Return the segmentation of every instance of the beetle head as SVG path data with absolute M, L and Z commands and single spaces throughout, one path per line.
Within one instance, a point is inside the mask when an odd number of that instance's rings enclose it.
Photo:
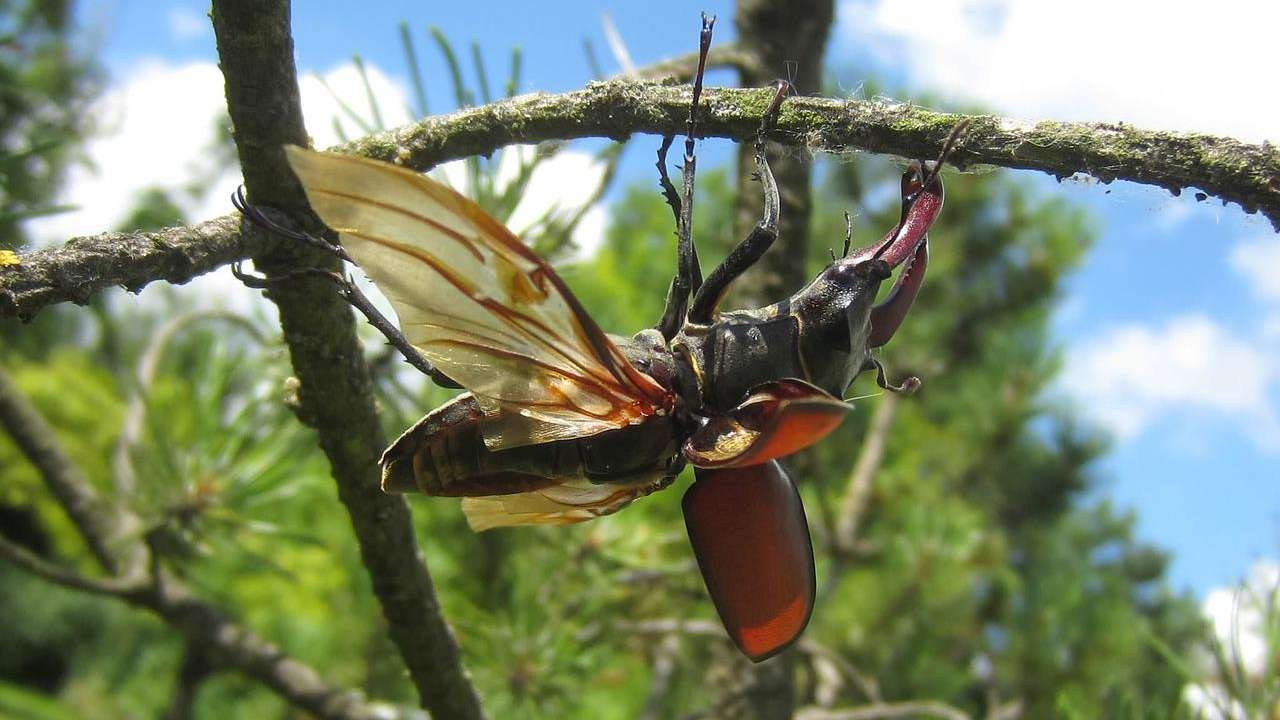
M 899 221 L 879 242 L 833 261 L 810 284 L 791 299 L 792 307 L 803 320 L 805 331 L 805 358 L 815 380 L 824 388 L 840 394 L 868 359 L 870 349 L 885 344 L 900 325 L 920 288 L 927 263 L 927 233 L 943 206 L 944 192 L 937 164 L 911 163 L 901 179 L 902 210 Z M 881 285 L 899 266 L 903 269 L 888 296 L 879 304 L 875 303 Z

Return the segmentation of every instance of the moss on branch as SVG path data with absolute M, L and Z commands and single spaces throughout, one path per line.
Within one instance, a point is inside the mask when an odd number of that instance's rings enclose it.
M 1211 135 L 1147 131 L 1124 124 L 1054 122 L 1022 123 L 991 115 L 973 115 L 969 129 L 952 159 L 961 166 L 984 165 L 1043 171 L 1062 178 L 1082 172 L 1107 182 L 1119 179 L 1162 187 L 1176 193 L 1191 188 L 1241 206 L 1246 212 L 1261 212 L 1280 230 L 1280 151 L 1268 144 L 1256 145 Z M 487 155 L 509 144 L 592 137 L 626 139 L 636 133 L 659 134 L 680 131 L 688 109 L 688 86 L 618 78 L 564 94 L 532 94 L 432 118 L 340 146 L 341 151 L 374 157 L 421 169 L 472 155 Z M 0 317 L 30 318 L 47 304 L 67 301 L 82 302 L 101 289 L 117 285 L 136 290 L 157 279 L 180 282 L 248 255 L 231 216 L 193 226 L 152 233 L 108 234 L 76 239 L 61 247 L 20 256 L 21 265 L 0 267 Z M 795 97 L 785 102 L 771 137 L 781 143 L 824 152 L 864 151 L 911 157 L 931 157 L 961 116 L 888 101 Z M 700 128 L 705 135 L 742 141 L 753 137 L 772 91 L 706 88 Z
M 1280 151 L 1268 144 L 1255 145 L 1213 135 L 1149 131 L 1124 124 L 1055 122 L 1022 123 L 996 116 L 943 113 L 908 104 L 883 101 L 795 97 L 785 102 L 770 139 L 817 152 L 863 151 L 923 158 L 934 156 L 955 124 L 967 116 L 971 125 L 951 159 L 959 166 L 984 165 L 1043 171 L 1062 178 L 1081 172 L 1105 181 L 1125 180 L 1162 187 L 1176 194 L 1191 187 L 1240 205 L 1246 212 L 1262 212 L 1280 230 Z M 372 135 L 341 146 L 341 150 L 425 169 L 445 161 L 490 152 L 505 145 L 600 136 L 623 140 L 636 133 L 680 132 L 688 109 L 688 87 L 622 79 L 590 84 L 582 90 L 556 95 L 537 93 L 422 121 L 393 131 Z M 706 88 L 699 130 L 704 135 L 743 141 L 753 137 L 773 90 Z

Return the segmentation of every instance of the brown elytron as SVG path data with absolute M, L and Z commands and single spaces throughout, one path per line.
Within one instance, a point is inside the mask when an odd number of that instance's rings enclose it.
M 726 629 L 739 648 L 754 661 L 764 660 L 787 646 L 804 628 L 812 612 L 816 589 L 812 551 L 804 512 L 797 489 L 776 460 L 735 470 L 697 470 L 698 479 L 682 501 L 688 532 L 709 592 Z M 789 541 L 800 536 L 807 540 L 803 544 Z

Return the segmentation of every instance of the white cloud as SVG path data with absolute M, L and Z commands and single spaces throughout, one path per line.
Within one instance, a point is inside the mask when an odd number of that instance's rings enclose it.
M 211 151 L 218 122 L 226 123 L 222 75 L 213 63 L 174 64 L 152 59 L 138 64 L 129 75 L 107 89 L 92 111 L 101 120 L 100 133 L 85 145 L 86 165 L 72 168 L 57 203 L 76 206 L 74 211 L 32 220 L 25 225 L 36 244 L 47 244 L 111 229 L 123 222 L 142 192 L 156 186 L 166 190 L 190 220 L 197 221 L 231 212 L 229 197 L 241 180 L 237 167 L 220 167 Z M 300 87 L 304 116 L 315 146 L 329 147 L 343 140 L 334 126 L 336 119 L 351 137 L 365 132 L 335 98 L 340 97 L 367 122 L 372 118 L 362 77 L 356 66 L 348 62 L 324 73 L 301 72 Z M 564 149 L 538 167 L 511 222 L 516 231 L 524 230 L 553 206 L 561 216 L 579 209 L 603 177 L 604 167 L 589 154 Z M 224 270 L 195 280 L 179 292 L 205 306 L 220 306 L 245 311 L 263 304 Z M 405 88 L 374 66 L 366 65 L 365 72 L 386 126 L 392 127 L 410 122 Z M 580 247 L 590 249 L 598 245 L 605 226 L 605 211 L 597 206 L 587 212 L 573 237 Z M 516 175 L 515 153 L 505 153 L 498 183 L 510 182 Z M 460 162 L 442 168 L 443 175 L 458 184 L 462 179 Z M 145 304 L 160 294 L 153 291 L 135 299 L 121 299 L 124 304 Z M 184 26 L 177 10 L 170 20 L 175 32 Z
M 314 72 L 301 72 L 299 83 L 303 113 L 309 133 L 316 148 L 325 148 L 338 144 L 344 140 L 333 125 L 336 118 L 348 138 L 357 137 L 366 133 L 360 122 L 373 126 L 374 116 L 367 97 L 367 92 L 359 70 L 353 63 L 345 63 L 320 75 Z M 385 127 L 394 127 L 406 124 L 411 120 L 407 103 L 408 96 L 404 87 L 381 71 L 377 66 L 365 63 L 365 73 Z M 338 97 L 362 120 L 356 121 L 342 107 Z
M 226 123 L 222 75 L 215 64 L 202 62 L 177 65 L 155 59 L 139 63 L 123 80 L 111 86 L 94 106 L 93 113 L 100 121 L 99 133 L 83 149 L 88 163 L 72 168 L 57 202 L 77 207 L 74 211 L 32 220 L 25 225 L 38 245 L 111 229 L 123 221 L 143 191 L 156 186 L 166 190 L 191 220 L 201 220 L 230 212 L 229 196 L 240 182 L 238 169 L 217 167 L 211 152 L 217 122 Z M 300 81 L 304 116 L 316 146 L 327 147 L 341 140 L 333 127 L 335 117 L 355 134 L 361 134 L 315 73 L 308 73 Z M 394 125 L 408 122 L 404 90 L 375 67 L 365 68 L 387 123 Z M 342 98 L 360 98 L 353 105 L 365 112 L 365 89 L 353 64 L 347 63 L 324 74 L 324 81 Z M 192 194 L 183 190 L 194 183 L 199 185 Z
M 1096 338 L 1070 350 L 1062 384 L 1093 417 L 1108 426 L 1124 440 L 1143 431 L 1158 418 L 1169 414 L 1188 421 L 1202 420 L 1207 416 L 1235 423 L 1265 450 L 1280 451 L 1280 413 L 1269 397 L 1280 379 L 1280 359 L 1249 341 L 1236 336 L 1203 315 L 1183 315 L 1158 326 L 1132 324 L 1103 329 Z
M 1078 0 L 1069 3 L 1034 0 L 950 0 L 923 5 L 909 0 L 845 0 L 840 7 L 841 27 L 847 41 L 859 43 L 904 68 L 915 83 L 1031 119 L 1123 121 L 1153 128 L 1215 132 L 1251 141 L 1280 140 L 1280 94 L 1258 91 L 1271 85 L 1270 73 L 1274 65 L 1274 28 L 1280 25 L 1280 4 L 1241 0 L 1219 0 L 1211 5 L 1130 0 Z
M 1275 55 L 1273 29 L 1280 24 L 1280 4 L 1237 0 L 1221 0 L 1210 7 L 1188 3 L 1159 3 L 1152 0 L 1083 0 L 1067 3 L 1032 0 L 946 0 L 925 5 L 907 0 L 842 0 L 839 26 L 845 42 L 854 42 L 902 70 L 912 85 L 987 105 L 1005 114 L 1030 119 L 1121 121 L 1144 127 L 1225 134 L 1249 141 L 1280 140 L 1280 95 L 1256 91 L 1269 85 Z M 1236 334 L 1200 315 L 1184 315 L 1161 322 L 1105 328 L 1071 353 L 1064 383 L 1094 416 L 1125 437 L 1132 437 L 1166 415 L 1192 420 L 1206 415 L 1238 424 L 1265 448 L 1280 449 L 1280 411 L 1275 401 L 1280 370 L 1280 345 L 1280 239 L 1269 236 L 1237 246 L 1229 260 L 1262 304 L 1258 326 Z M 1159 231 L 1181 223 L 1197 205 L 1184 196 L 1155 207 L 1154 228 Z
M 188 8 L 173 7 L 169 11 L 168 16 L 169 30 L 175 40 L 185 41 L 212 35 L 212 30 L 208 17 Z
M 1271 234 L 1260 238 L 1244 241 L 1233 248 L 1229 256 L 1229 261 L 1232 268 L 1248 282 L 1254 294 L 1259 300 L 1280 303 L 1280 235 Z
M 222 78 L 217 66 L 209 62 L 174 65 L 156 61 L 140 62 L 124 81 L 109 89 L 92 109 L 100 124 L 99 135 L 87 143 L 84 149 L 89 165 L 72 167 L 58 202 L 76 206 L 77 210 L 30 221 L 26 227 L 39 244 L 115 228 L 125 218 L 135 204 L 140 193 L 149 188 L 179 189 L 215 174 L 209 160 L 216 122 L 223 116 Z M 224 202 L 238 181 L 220 176 L 199 198 L 176 192 L 173 198 L 192 216 L 204 215 L 204 197 L 216 193 Z
M 1202 605 L 1202 612 L 1210 624 L 1215 644 L 1231 668 L 1239 667 L 1244 677 L 1232 677 L 1233 684 L 1256 681 L 1276 672 L 1276 661 L 1271 659 L 1280 649 L 1271 645 L 1267 637 L 1276 631 L 1267 629 L 1267 622 L 1275 623 L 1280 606 L 1280 560 L 1260 560 L 1255 563 L 1242 583 L 1235 587 L 1216 588 L 1208 593 Z M 1204 718 L 1242 720 L 1248 716 L 1244 707 L 1226 692 L 1226 678 L 1220 677 L 1220 669 L 1215 661 L 1205 656 L 1202 663 L 1203 681 L 1187 685 L 1183 694 L 1189 706 Z
M 1268 647 L 1265 622 L 1268 614 L 1274 615 L 1279 612 L 1280 590 L 1280 561 L 1262 559 L 1253 565 L 1243 583 L 1239 587 L 1217 588 L 1208 593 L 1202 607 L 1204 615 L 1210 621 L 1215 638 L 1233 662 L 1238 662 L 1247 675 L 1257 677 L 1268 667 L 1269 653 L 1280 649 Z
M 510 220 L 511 227 L 518 232 L 535 224 L 549 208 L 555 208 L 555 216 L 566 219 L 581 210 L 604 179 L 605 165 L 588 153 L 571 150 L 561 150 L 553 156 L 541 162 L 532 174 L 522 198 Z M 607 221 L 605 210 L 597 205 L 586 212 L 571 236 L 581 254 L 588 255 L 601 245 Z M 507 156 L 514 158 L 515 153 L 507 153 L 500 171 L 499 182 L 509 182 L 514 175 L 515 163 L 505 161 Z M 531 147 L 521 151 L 532 151 Z

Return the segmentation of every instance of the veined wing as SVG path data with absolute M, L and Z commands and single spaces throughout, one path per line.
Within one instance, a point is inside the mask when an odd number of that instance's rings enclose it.
M 340 234 L 343 245 L 392 303 L 405 336 L 428 360 L 475 395 L 485 416 L 481 426 L 486 446 L 497 449 L 590 435 L 635 423 L 659 410 L 667 394 L 655 381 L 635 369 L 588 315 L 549 264 L 471 201 L 423 175 L 377 161 L 286 146 L 289 161 L 304 186 L 311 205 L 325 223 Z

